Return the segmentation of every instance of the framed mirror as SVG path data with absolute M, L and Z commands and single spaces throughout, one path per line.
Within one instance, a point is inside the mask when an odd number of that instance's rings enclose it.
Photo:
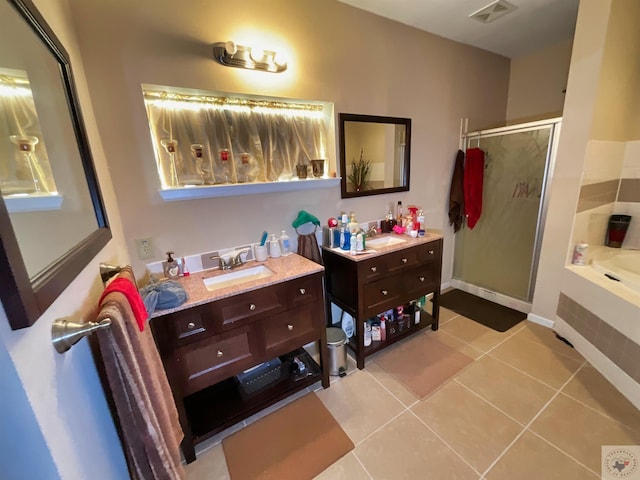
M 339 124 L 341 191 L 342 198 L 346 198 L 389 193 L 409 190 L 410 162 L 411 119 L 402 118 L 339 113 Z
M 32 325 L 109 240 L 111 236 L 76 93 L 68 54 L 32 3 L 27 0 L 0 0 L 0 298 L 12 329 L 24 328 Z

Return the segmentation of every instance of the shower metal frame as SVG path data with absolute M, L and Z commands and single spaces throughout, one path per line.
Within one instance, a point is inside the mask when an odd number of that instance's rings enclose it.
M 506 134 L 521 133 L 550 127 L 549 142 L 545 163 L 541 193 L 541 199 L 538 210 L 532 260 L 529 275 L 529 282 L 526 302 L 519 299 L 513 299 L 499 292 L 493 292 L 483 287 L 473 286 L 478 288 L 482 297 L 483 292 L 494 294 L 487 299 L 507 305 L 511 307 L 529 312 L 535 288 L 535 280 L 539 264 L 541 246 L 548 208 L 549 194 L 549 187 L 555 167 L 555 162 L 562 122 L 562 116 L 549 119 L 519 124 L 502 127 L 463 133 L 466 129 L 467 119 L 463 119 L 461 123 L 461 137 L 460 146 L 465 150 L 474 146 L 474 140 L 477 139 L 477 146 L 482 138 L 494 137 Z M 507 301 L 497 299 L 496 294 L 513 301 Z M 473 285 L 458 279 L 452 279 L 467 285 Z

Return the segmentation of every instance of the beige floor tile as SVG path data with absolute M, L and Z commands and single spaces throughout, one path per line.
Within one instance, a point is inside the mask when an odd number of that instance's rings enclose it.
M 215 446 L 210 448 L 197 457 L 197 460 L 185 466 L 186 476 L 187 480 L 229 480 L 230 478 L 223 449 L 220 443 Z
M 595 472 L 600 472 L 601 466 L 601 445 L 640 445 L 640 431 L 634 431 L 607 417 L 560 393 L 531 425 L 530 429 L 543 437 L 553 444 L 585 465 Z
M 600 477 L 593 473 L 535 435 L 529 432 L 525 432 L 485 476 L 486 480 L 581 480 L 596 479 Z
M 536 380 L 518 371 L 499 360 L 488 355 L 481 358 L 468 367 L 460 374 L 455 379 L 518 421 L 525 425 L 533 418 L 553 395 L 555 391 Z
M 488 354 L 526 373 L 556 389 L 560 388 L 581 365 L 583 361 L 572 358 L 557 352 L 538 342 L 527 340 L 515 334 Z
M 413 406 L 411 410 L 472 466 L 479 472 L 486 470 L 491 464 L 517 436 L 522 431 L 523 426 L 512 420 L 485 401 L 456 382 L 450 382 L 427 399 Z
M 314 479 L 315 480 L 370 480 L 370 477 L 355 456 L 353 452 L 350 452 L 332 465 Z
M 443 307 L 440 307 L 439 320 L 439 325 L 441 326 L 447 323 L 453 319 L 459 316 L 459 314 L 453 311 Z
M 405 409 L 404 405 L 392 395 L 370 375 L 364 371 L 358 371 L 333 384 L 330 388 L 315 392 L 353 442 L 356 444 L 361 441 Z
M 455 349 L 471 358 L 476 359 L 484 355 L 483 351 L 470 345 L 454 336 L 447 333 L 441 329 L 437 331 L 429 331 L 426 335 L 432 335 L 436 338 L 441 342 Z
M 603 376 L 592 366 L 586 364 L 578 373 L 565 387 L 562 392 L 617 420 L 622 423 L 635 430 L 640 431 L 640 411 L 628 400 Z
M 419 400 L 418 396 L 409 390 L 392 375 L 388 373 L 375 362 L 369 362 L 366 367 L 366 371 L 370 374 L 403 403 L 407 407 Z
M 522 323 L 524 327 L 517 332 L 517 337 L 540 343 L 548 347 L 553 350 L 575 359 L 583 360 L 582 356 L 578 351 L 564 343 L 556 337 L 554 331 L 551 329 L 535 323 L 526 320 Z
M 463 316 L 458 316 L 445 324 L 440 328 L 445 332 L 471 345 L 476 348 L 485 352 L 489 350 L 508 337 L 512 333 L 501 333 L 480 324 Z
M 371 476 L 375 479 L 389 479 L 454 480 L 478 479 L 480 475 L 474 471 L 467 465 L 448 447 L 410 412 L 406 412 L 356 447 L 355 453 Z

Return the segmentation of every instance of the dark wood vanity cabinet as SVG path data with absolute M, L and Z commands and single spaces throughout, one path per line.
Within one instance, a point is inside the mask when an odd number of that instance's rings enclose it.
M 323 273 L 316 273 L 218 300 L 152 319 L 151 326 L 174 396 L 185 436 L 182 446 L 187 463 L 196 459 L 194 445 L 270 405 L 320 380 L 325 388 L 330 385 L 326 365 L 327 354 L 323 286 Z M 254 394 L 247 395 L 241 389 L 235 376 L 244 371 L 276 357 L 282 360 L 280 378 Z M 309 363 L 308 377 L 289 375 L 289 367 L 295 355 L 305 359 L 305 363 Z M 301 347 L 318 340 L 321 361 L 319 366 Z
M 407 336 L 428 326 L 434 330 L 438 329 L 442 255 L 442 239 L 438 238 L 430 241 L 407 241 L 406 246 L 382 252 L 370 257 L 360 256 L 354 257 L 327 247 L 323 247 L 323 258 L 325 267 L 327 302 L 327 312 L 332 302 L 352 316 L 355 322 L 355 334 L 347 344 L 355 353 L 358 369 L 364 368 L 365 357 Z M 409 327 L 399 332 L 393 331 L 388 332 L 386 340 L 374 342 L 369 346 L 364 347 L 364 321 L 386 311 L 408 303 L 428 294 L 433 294 L 431 312 L 427 312 L 424 305 L 420 313 L 420 323 L 411 322 Z

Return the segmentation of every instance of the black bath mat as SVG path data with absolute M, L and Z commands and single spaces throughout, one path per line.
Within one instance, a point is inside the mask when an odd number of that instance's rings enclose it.
M 488 327 L 500 332 L 505 332 L 526 318 L 526 314 L 457 289 L 454 289 L 445 293 L 440 296 L 440 306 L 446 308 Z

